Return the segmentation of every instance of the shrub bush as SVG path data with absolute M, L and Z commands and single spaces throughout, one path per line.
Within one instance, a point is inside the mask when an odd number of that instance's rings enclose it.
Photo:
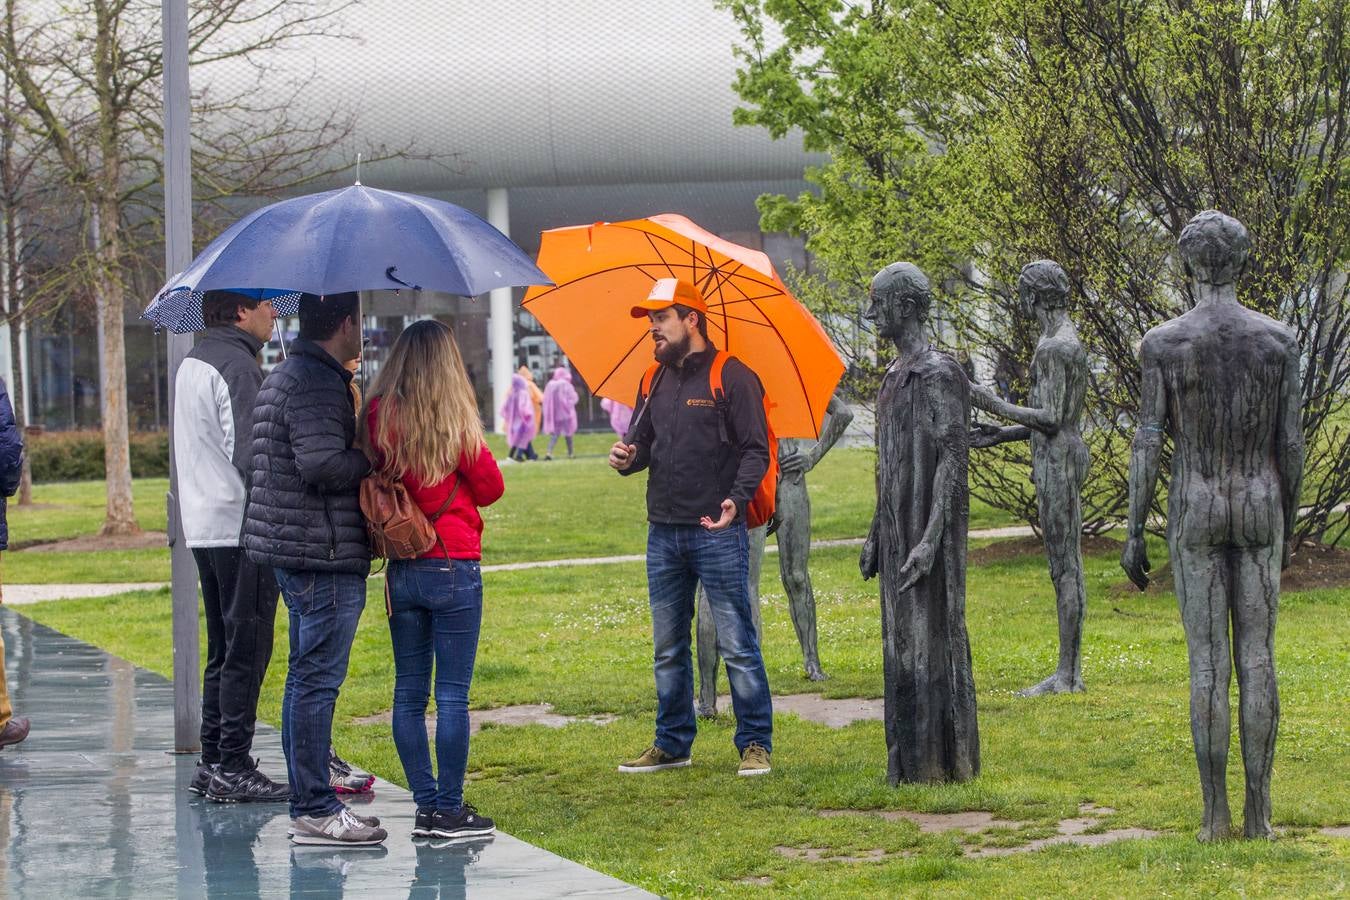
M 53 432 L 26 436 L 25 442 L 35 483 L 58 481 L 103 480 L 105 475 L 103 435 L 101 431 L 85 430 L 81 431 Z M 132 477 L 168 477 L 169 436 L 167 432 L 132 433 L 130 440 Z

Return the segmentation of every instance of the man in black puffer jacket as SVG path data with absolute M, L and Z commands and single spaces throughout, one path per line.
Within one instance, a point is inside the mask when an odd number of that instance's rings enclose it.
M 252 424 L 252 478 L 242 543 L 253 561 L 273 567 L 289 613 L 290 653 L 283 703 L 282 737 L 291 788 L 292 839 L 301 844 L 376 844 L 387 836 L 376 820 L 358 818 L 339 801 L 330 783 L 328 761 L 334 705 L 348 666 L 350 650 L 365 601 L 365 582 L 370 563 L 365 523 L 359 508 L 359 484 L 371 468 L 363 452 L 353 449 L 355 421 L 349 384 L 353 376 L 341 363 L 359 355 L 361 344 L 359 298 L 355 293 L 306 297 L 300 303 L 300 338 L 291 344 L 291 355 L 267 376 L 259 391 Z

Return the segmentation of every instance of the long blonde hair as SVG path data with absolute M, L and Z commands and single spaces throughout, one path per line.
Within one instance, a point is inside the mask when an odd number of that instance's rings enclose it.
M 381 472 L 391 478 L 401 478 L 410 473 L 426 484 L 439 482 L 455 471 L 463 455 L 477 452 L 485 440 L 475 395 L 451 328 L 435 319 L 415 322 L 402 332 L 373 382 L 365 402 L 361 420 L 363 425 L 369 422 L 369 404 L 378 397 L 380 401 L 375 415 L 374 444 L 385 459 Z M 369 427 L 357 429 L 366 448 L 370 448 Z

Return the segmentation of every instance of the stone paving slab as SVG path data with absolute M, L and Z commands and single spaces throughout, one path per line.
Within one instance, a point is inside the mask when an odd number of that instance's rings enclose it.
M 654 895 L 504 834 L 473 842 L 413 842 L 410 838 L 414 806 L 409 792 L 380 780 L 361 813 L 378 815 L 391 834 L 383 848 L 300 847 L 289 844 L 285 805 L 214 804 L 186 793 L 196 757 L 172 755 L 172 685 L 168 680 L 1 608 L 0 627 L 4 631 L 8 685 L 18 712 L 34 721 L 29 740 L 0 751 L 0 897 L 214 897 L 311 896 L 507 898 L 558 897 L 650 897 Z M 278 732 L 260 724 L 254 748 L 264 770 L 276 777 L 285 772 Z

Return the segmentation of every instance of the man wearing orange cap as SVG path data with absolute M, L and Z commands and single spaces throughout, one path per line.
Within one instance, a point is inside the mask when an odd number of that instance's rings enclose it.
M 744 513 L 769 465 L 769 448 L 762 387 L 756 374 L 734 357 L 726 358 L 721 375 L 722 391 L 715 397 L 710 376 L 717 351 L 708 338 L 706 303 L 694 284 L 668 277 L 657 281 L 647 300 L 631 308 L 634 317 L 648 317 L 658 369 L 645 390 L 640 391 L 629 433 L 612 447 L 608 464 L 625 476 L 649 468 L 647 495 L 649 530 L 647 561 L 658 704 L 655 742 L 636 759 L 619 766 L 620 772 L 650 772 L 690 765 L 690 751 L 696 732 L 690 631 L 697 583 L 704 585 L 717 627 L 718 649 L 726 664 L 737 725 L 735 744 L 741 755 L 740 776 L 769 773 L 773 714 L 768 682 L 753 621 L 748 588 L 748 539 Z

